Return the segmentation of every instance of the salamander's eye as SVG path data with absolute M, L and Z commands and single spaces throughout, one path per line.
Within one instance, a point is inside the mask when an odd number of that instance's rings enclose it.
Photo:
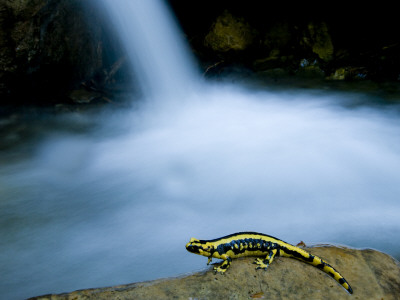
M 207 246 L 204 246 L 202 247 L 203 251 L 209 252 L 213 252 L 213 248 L 214 250 L 213 246 L 209 246 L 211 245 Z

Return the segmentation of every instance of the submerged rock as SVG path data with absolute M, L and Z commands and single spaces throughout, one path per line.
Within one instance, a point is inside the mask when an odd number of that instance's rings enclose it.
M 86 299 L 255 299 L 259 298 L 270 299 L 352 299 L 397 299 L 400 294 L 400 263 L 388 255 L 371 249 L 358 250 L 341 247 L 327 246 L 315 246 L 306 250 L 323 258 L 337 269 L 347 280 L 354 290 L 354 294 L 350 295 L 335 281 L 326 274 L 314 267 L 293 259 L 277 257 L 267 271 L 255 270 L 254 258 L 247 258 L 234 260 L 231 267 L 225 275 L 215 274 L 210 266 L 204 271 L 185 276 L 104 288 L 82 290 L 64 294 L 43 296 L 31 298 L 31 300 Z M 205 264 L 207 258 L 203 258 Z

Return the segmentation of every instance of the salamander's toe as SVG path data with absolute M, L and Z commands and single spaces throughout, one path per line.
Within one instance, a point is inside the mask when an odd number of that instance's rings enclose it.
M 262 269 L 267 270 L 267 269 L 269 265 L 269 264 L 265 262 L 266 261 L 259 258 L 256 258 L 254 262 L 252 263 L 257 265 L 256 269 Z
M 219 273 L 220 274 L 225 274 L 226 271 L 227 270 L 220 267 L 214 267 L 214 269 L 213 269 L 215 274 Z

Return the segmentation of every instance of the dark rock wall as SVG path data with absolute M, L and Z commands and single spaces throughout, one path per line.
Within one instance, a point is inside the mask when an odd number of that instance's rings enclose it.
M 169 0 L 175 11 L 188 38 L 205 67 L 221 62 L 218 67 L 238 63 L 254 71 L 266 71 L 280 68 L 287 73 L 299 75 L 319 75 L 329 79 L 345 79 L 356 80 L 365 79 L 398 81 L 400 73 L 400 21 L 395 12 L 395 8 L 387 5 L 372 5 L 364 4 L 350 7 L 340 3 L 319 5 L 309 3 L 277 2 L 255 0 L 243 1 L 195 1 Z M 230 36 L 231 45 L 215 37 L 217 35 Z
M 68 91 L 76 87 L 83 82 L 90 82 L 90 80 L 101 80 L 105 75 L 106 70 L 114 63 L 117 57 L 122 55 L 118 41 L 104 20 L 103 12 L 95 5 L 93 0 L 84 1 L 74 0 L 60 0 L 10 1 L 0 0 L 0 91 L 3 103 L 7 100 L 7 96 L 11 97 L 13 101 L 26 102 L 34 101 L 45 102 L 59 101 L 60 97 L 67 95 Z
M 400 74 L 400 20 L 395 14 L 397 10 L 393 7 L 383 5 L 348 7 L 339 4 L 319 6 L 303 3 L 292 3 L 255 0 L 241 1 L 204 1 L 168 0 L 171 5 L 206 76 L 219 76 L 226 70 L 235 68 L 259 74 L 276 74 L 317 77 L 336 80 L 369 80 L 398 82 Z M 100 91 L 107 89 L 109 84 L 131 80 L 118 36 L 110 26 L 96 0 L 0 0 L 0 105 L 8 100 L 20 102 L 54 102 L 67 97 L 71 91 L 81 88 Z

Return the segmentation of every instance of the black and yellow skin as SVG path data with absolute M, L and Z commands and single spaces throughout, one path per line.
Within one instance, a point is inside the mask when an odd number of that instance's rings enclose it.
M 290 257 L 312 265 L 323 271 L 332 277 L 340 284 L 351 294 L 354 292 L 343 276 L 336 270 L 322 259 L 288 243 L 271 236 L 254 232 L 239 232 L 216 239 L 210 240 L 200 240 L 193 238 L 186 244 L 186 248 L 189 252 L 208 257 L 208 265 L 212 260 L 212 258 L 223 259 L 222 265 L 214 267 L 214 271 L 223 274 L 229 267 L 233 258 L 237 258 L 249 256 L 257 257 L 254 263 L 258 265 L 256 269 L 266 269 L 276 256 Z

